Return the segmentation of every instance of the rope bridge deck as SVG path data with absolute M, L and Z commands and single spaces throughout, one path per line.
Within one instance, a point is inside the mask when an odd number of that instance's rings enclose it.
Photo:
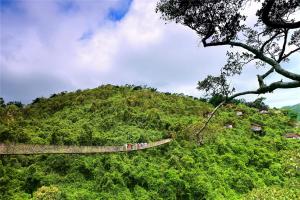
M 24 144 L 0 144 L 0 155 L 11 155 L 40 154 L 87 154 L 100 153 L 121 152 L 125 152 L 150 148 L 162 145 L 168 143 L 172 141 L 172 139 L 165 139 L 159 141 L 147 143 L 126 144 L 122 146 L 76 146 L 54 145 L 46 145 Z

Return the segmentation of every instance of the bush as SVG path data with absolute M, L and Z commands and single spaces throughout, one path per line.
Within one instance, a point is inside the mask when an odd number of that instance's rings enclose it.
M 62 193 L 59 189 L 58 187 L 54 186 L 41 186 L 37 191 L 33 193 L 33 199 L 36 200 L 60 200 L 65 199 L 63 194 Z

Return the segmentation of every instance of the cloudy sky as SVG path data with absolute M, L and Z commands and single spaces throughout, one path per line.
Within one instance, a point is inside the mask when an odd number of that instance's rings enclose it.
M 159 91 L 177 92 L 200 97 L 200 92 L 196 90 L 197 82 L 210 74 L 218 75 L 220 67 L 225 63 L 226 47 L 204 48 L 200 45 L 200 40 L 194 32 L 182 25 L 170 23 L 166 24 L 155 11 L 156 0 L 25 0 L 1 0 L 0 49 L 0 95 L 6 101 L 21 101 L 29 104 L 34 98 L 42 96 L 47 97 L 51 94 L 63 91 L 70 91 L 78 89 L 93 88 L 106 83 L 122 85 L 127 84 L 146 85 L 158 88 Z M 300 88 L 288 90 L 278 90 L 271 94 L 267 95 L 267 103 L 273 106 L 293 105 L 300 102 Z M 239 91 L 257 88 L 256 78 L 257 70 L 252 64 L 245 68 L 245 72 L 241 77 L 234 79 L 233 83 Z M 294 56 L 292 60 L 286 67 L 300 73 L 300 57 Z M 251 95 L 244 97 L 248 100 L 254 100 L 258 95 Z M 273 81 L 280 77 L 273 77 Z

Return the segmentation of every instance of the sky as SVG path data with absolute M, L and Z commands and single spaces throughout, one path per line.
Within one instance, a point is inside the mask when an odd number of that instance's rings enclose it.
M 217 75 L 226 60 L 227 47 L 219 47 L 203 48 L 196 33 L 182 25 L 163 21 L 155 10 L 157 0 L 0 0 L 1 4 L 0 13 L 0 96 L 6 101 L 20 101 L 24 103 L 29 103 L 37 97 L 47 97 L 54 93 L 81 89 L 94 88 L 104 84 L 124 85 L 126 84 L 145 85 L 156 88 L 160 91 L 181 93 L 198 97 L 204 94 L 196 89 L 198 81 L 204 79 L 208 74 Z M 272 106 L 280 107 L 287 105 L 293 105 L 300 102 L 300 88 L 285 90 L 277 90 L 271 94 L 263 95 L 267 98 L 266 103 Z M 254 65 L 245 66 L 244 74 L 231 80 L 237 91 L 242 91 L 257 88 L 256 76 L 258 72 Z M 294 56 L 289 64 L 284 67 L 300 74 L 300 57 Z M 249 101 L 258 98 L 257 94 L 242 97 Z M 280 80 L 280 77 L 273 77 L 268 81 Z M 252 5 L 246 12 L 250 12 L 254 9 Z

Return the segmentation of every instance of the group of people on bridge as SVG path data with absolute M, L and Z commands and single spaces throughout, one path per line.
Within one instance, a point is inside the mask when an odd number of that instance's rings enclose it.
M 124 144 L 124 149 L 125 151 L 136 150 L 146 148 L 148 147 L 148 143 L 138 143 L 132 144 L 128 143 L 130 144 Z

